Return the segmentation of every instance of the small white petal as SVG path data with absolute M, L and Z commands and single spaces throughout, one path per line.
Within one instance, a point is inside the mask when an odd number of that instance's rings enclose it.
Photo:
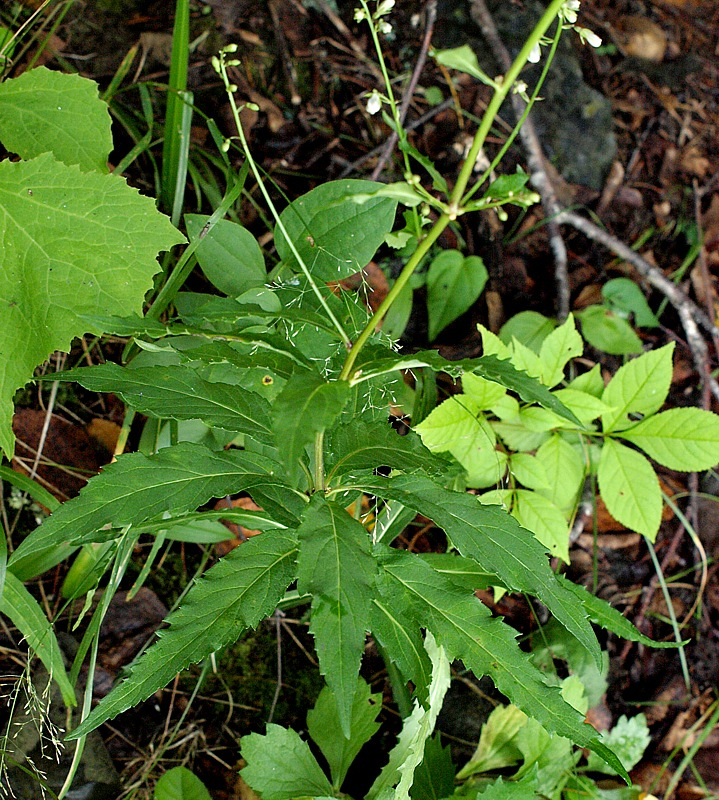
M 538 63 L 541 58 L 541 49 L 538 43 L 531 51 L 528 57 L 528 61 L 532 63 Z
M 367 102 L 366 109 L 369 114 L 373 115 L 380 111 L 382 105 L 382 101 L 381 97 L 377 91 L 373 91 L 370 95 Z

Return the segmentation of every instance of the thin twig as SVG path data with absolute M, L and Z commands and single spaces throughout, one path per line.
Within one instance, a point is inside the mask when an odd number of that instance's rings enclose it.
M 567 262 L 568 258 L 566 248 L 559 225 L 555 218 L 560 209 L 554 188 L 544 167 L 544 158 L 540 142 L 530 115 L 520 129 L 519 135 L 522 140 L 525 151 L 532 184 L 540 196 L 547 220 L 547 229 L 555 263 L 555 279 L 557 287 L 557 317 L 562 321 L 568 316 L 570 308 L 570 295 Z M 479 27 L 501 69 L 506 72 L 511 65 L 512 59 L 498 33 L 493 20 L 483 0 L 472 0 L 470 14 Z M 511 102 L 517 119 L 521 118 L 525 110 L 525 102 L 518 94 L 511 94 Z
M 425 32 L 415 66 L 401 103 L 399 110 L 399 126 L 403 127 L 409 108 L 410 104 L 426 61 L 427 56 L 431 42 L 437 15 L 437 0 L 428 0 L 426 7 L 426 19 Z M 371 180 L 377 180 L 396 145 L 399 137 L 397 130 L 393 130 L 386 143 L 371 176 Z

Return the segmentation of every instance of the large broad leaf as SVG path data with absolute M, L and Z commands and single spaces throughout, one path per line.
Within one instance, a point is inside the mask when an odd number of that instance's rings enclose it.
M 328 480 L 360 470 L 377 468 L 382 466 L 409 472 L 424 470 L 431 473 L 438 473 L 447 466 L 442 459 L 435 456 L 423 445 L 419 436 L 412 432 L 402 436 L 385 421 L 368 422 L 358 419 L 351 423 L 340 425 L 332 429 L 327 436 L 325 465 L 328 473 Z
M 382 708 L 382 694 L 372 694 L 370 686 L 362 679 L 358 678 L 353 699 L 350 730 L 350 737 L 340 736 L 339 706 L 335 694 L 329 687 L 325 687 L 320 694 L 313 709 L 307 713 L 307 726 L 309 734 L 319 747 L 329 764 L 334 790 L 339 791 L 349 768 L 362 747 L 376 732 L 381 724 L 375 720 Z
M 266 400 L 257 394 L 245 391 L 236 386 L 203 380 L 192 368 L 176 365 L 159 365 L 142 368 L 124 368 L 111 362 L 99 366 L 75 369 L 52 377 L 64 380 L 75 381 L 91 391 L 115 393 L 139 412 L 158 418 L 179 420 L 200 419 L 208 425 L 230 431 L 245 433 L 262 442 L 269 444 L 273 441 L 270 418 L 270 407 Z
M 353 700 L 368 622 L 369 610 L 373 595 L 375 567 L 367 531 L 342 508 L 327 502 L 316 493 L 297 531 L 300 544 L 298 563 L 298 590 L 313 594 L 310 630 L 314 636 L 321 671 L 336 699 L 341 730 L 346 738 L 350 737 Z
M 499 690 L 527 714 L 533 717 L 547 730 L 572 739 L 577 745 L 591 749 L 616 768 L 621 766 L 614 754 L 602 744 L 596 731 L 583 723 L 583 716 L 563 701 L 559 688 L 547 685 L 541 672 L 534 667 L 529 658 L 517 645 L 515 632 L 498 619 L 469 592 L 452 584 L 447 578 L 433 570 L 429 563 L 410 553 L 383 548 L 378 586 L 388 601 L 399 606 L 408 602 L 413 611 L 416 624 L 430 629 L 451 658 L 458 658 L 478 676 L 490 675 Z
M 638 452 L 614 440 L 607 438 L 603 445 L 598 470 L 598 479 L 601 496 L 609 512 L 618 522 L 632 530 L 643 534 L 654 541 L 660 525 L 662 508 L 662 497 L 658 479 L 649 461 Z
M 569 533 L 567 520 L 558 507 L 550 500 L 536 492 L 523 489 L 519 489 L 514 492 L 514 500 L 512 514 L 523 527 L 531 531 L 534 535 L 547 549 L 551 555 L 562 559 L 565 563 L 569 564 Z
M 407 475 L 384 479 L 379 477 L 361 481 L 361 488 L 380 496 L 395 499 L 433 520 L 438 526 L 444 529 L 453 545 L 464 555 L 475 559 L 481 567 L 496 574 L 500 582 L 511 591 L 521 591 L 535 595 L 545 603 L 554 615 L 583 645 L 592 655 L 597 663 L 601 662 L 601 651 L 583 609 L 577 606 L 575 597 L 557 582 L 549 566 L 544 547 L 512 517 L 497 506 L 481 504 L 477 498 L 462 492 L 451 491 L 422 476 Z
M 0 162 L 0 303 L 4 309 L 0 326 L 0 351 L 3 360 L 0 375 L 0 448 L 10 457 L 15 443 L 11 428 L 13 392 L 31 378 L 34 368 L 56 349 L 68 349 L 73 338 L 88 332 L 103 333 L 84 322 L 82 315 L 93 313 L 109 314 L 120 308 L 129 312 L 140 311 L 145 293 L 152 285 L 152 277 L 158 270 L 157 253 L 181 242 L 183 238 L 156 209 L 153 201 L 127 186 L 120 177 L 81 172 L 78 167 L 67 167 L 46 154 L 28 162 Z
M 67 502 L 22 542 L 9 561 L 9 568 L 20 580 L 26 580 L 50 568 L 68 556 L 83 537 L 109 524 L 115 527 L 140 524 L 166 512 L 183 512 L 195 509 L 212 498 L 225 496 L 263 484 L 282 483 L 271 475 L 280 468 L 277 463 L 261 455 L 238 450 L 215 452 L 201 445 L 184 442 L 148 457 L 139 453 L 120 456 L 115 463 L 107 466 L 101 474 L 91 479 L 78 497 Z M 263 502 L 264 509 L 273 513 L 274 508 Z M 280 508 L 280 519 L 286 518 L 287 512 Z
M 303 261 L 313 276 L 323 281 L 338 281 L 364 269 L 393 227 L 397 203 L 395 199 L 379 197 L 369 199 L 361 205 L 352 201 L 352 194 L 369 194 L 383 185 L 374 182 L 361 180 L 341 180 L 324 183 L 293 202 L 280 214 L 280 221 Z M 275 230 L 275 243 L 280 258 L 299 272 L 299 265 L 279 224 Z
M 276 445 L 291 479 L 299 474 L 300 469 L 299 462 L 306 446 L 312 442 L 317 434 L 327 429 L 339 416 L 350 395 L 350 385 L 343 381 L 327 382 L 315 372 L 303 371 L 290 378 L 274 404 L 274 432 Z
M 603 428 L 605 432 L 620 430 L 630 426 L 629 414 L 651 415 L 658 411 L 664 402 L 669 390 L 672 374 L 672 356 L 675 343 L 670 343 L 659 349 L 645 353 L 621 367 L 615 374 L 605 389 L 601 400 L 613 410 L 602 416 Z
M 711 412 L 695 408 L 676 408 L 659 413 L 644 420 L 628 430 L 622 431 L 621 436 L 639 447 L 657 462 L 670 469 L 682 471 L 698 471 L 710 469 L 719 463 L 719 416 Z
M 248 764 L 240 773 L 247 784 L 265 800 L 293 800 L 300 797 L 329 798 L 333 796 L 332 787 L 308 746 L 295 731 L 273 724 L 268 724 L 266 735 L 255 733 L 242 737 L 241 744 L 242 757 Z
M 441 331 L 469 309 L 479 297 L 488 279 L 488 273 L 481 258 L 477 256 L 464 257 L 462 253 L 456 250 L 446 250 L 441 252 L 432 260 L 427 273 L 427 306 L 429 325 L 429 340 L 433 341 Z
M 155 787 L 153 800 L 211 800 L 211 795 L 200 779 L 185 767 L 177 766 L 164 773 L 158 781 Z
M 78 75 L 71 75 L 38 67 L 0 84 L 0 139 L 7 150 L 16 153 L 22 158 L 28 160 L 44 153 L 52 153 L 57 160 L 68 166 L 77 165 L 84 171 L 108 172 L 107 157 L 112 148 L 111 121 L 107 105 L 99 98 L 97 84 Z
M 23 585 L 21 581 L 10 572 L 5 575 L 4 589 L 0 601 L 0 613 L 6 615 L 25 640 L 32 651 L 41 661 L 60 689 L 64 702 L 68 707 L 77 705 L 75 693 L 66 673 L 60 648 L 51 625 L 38 603 Z
M 142 701 L 171 681 L 174 676 L 189 665 L 198 662 L 236 640 L 245 629 L 255 626 L 274 609 L 294 576 L 297 545 L 294 532 L 278 532 L 257 535 L 233 550 L 193 585 L 180 608 L 168 617 L 169 629 L 160 631 L 158 640 L 141 657 L 125 680 L 115 688 L 68 738 L 76 738 L 87 733 L 109 719 Z
M 569 515 L 577 505 L 579 494 L 584 482 L 586 467 L 578 451 L 559 434 L 555 434 L 538 448 L 536 456 L 537 460 L 544 467 L 547 481 L 546 486 L 537 489 L 537 493 L 548 499 L 564 512 Z
M 541 363 L 541 378 L 543 383 L 548 386 L 554 386 L 563 380 L 565 366 L 571 359 L 582 355 L 584 347 L 581 337 L 577 331 L 573 316 L 570 315 L 564 323 L 549 334 L 544 340 L 541 345 L 539 356 Z
M 507 359 L 501 359 L 493 354 L 474 359 L 464 359 L 451 362 L 432 350 L 427 350 L 408 355 L 399 354 L 386 347 L 374 346 L 365 348 L 357 363 L 355 371 L 350 380 L 353 384 L 395 371 L 428 367 L 438 372 L 445 372 L 453 377 L 458 377 L 467 371 L 495 382 L 517 393 L 525 402 L 536 402 L 560 415 L 574 424 L 581 427 L 579 420 L 544 386 L 536 379 L 517 369 Z
M 185 218 L 188 234 L 193 242 L 200 237 L 202 238 L 195 252 L 196 257 L 205 275 L 213 285 L 228 296 L 237 297 L 250 289 L 263 286 L 267 278 L 264 256 L 254 236 L 242 226 L 229 220 L 220 219 L 203 238 L 202 231 L 210 217 L 204 215 L 186 214 Z

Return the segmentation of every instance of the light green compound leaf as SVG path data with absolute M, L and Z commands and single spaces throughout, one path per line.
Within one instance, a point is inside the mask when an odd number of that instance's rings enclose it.
M 550 568 L 543 546 L 510 515 L 494 505 L 482 505 L 476 497 L 462 492 L 451 491 L 422 476 L 397 476 L 385 479 L 377 477 L 360 481 L 362 489 L 380 496 L 397 500 L 432 520 L 447 533 L 450 540 L 463 556 L 474 558 L 485 571 L 493 572 L 508 590 L 526 592 L 538 597 L 591 654 L 597 663 L 601 663 L 601 651 L 584 611 L 578 605 L 574 596 L 558 583 Z
M 281 470 L 277 462 L 258 454 L 238 450 L 214 452 L 199 444 L 181 443 L 149 457 L 138 453 L 123 455 L 90 480 L 79 496 L 65 503 L 47 520 L 24 540 L 10 558 L 9 568 L 20 580 L 27 580 L 54 566 L 69 555 L 87 535 L 99 530 L 108 523 L 115 527 L 140 524 L 167 512 L 183 512 L 193 510 L 210 499 L 283 482 L 272 474 Z M 291 522 L 286 511 L 264 497 L 261 506 L 282 521 Z
M 144 700 L 171 681 L 180 671 L 237 640 L 244 630 L 254 627 L 275 608 L 295 574 L 297 542 L 294 532 L 277 531 L 256 536 L 234 549 L 193 584 L 181 606 L 168 617 L 169 628 L 159 631 L 157 640 L 137 661 L 129 676 L 112 690 L 68 738 L 78 738 L 125 710 Z
M 370 607 L 374 593 L 375 562 L 371 554 L 368 532 L 342 508 L 327 502 L 319 495 L 315 494 L 297 531 L 300 544 L 298 563 L 298 590 L 313 594 L 310 630 L 314 637 L 321 671 L 336 698 L 341 731 L 346 738 L 350 738 L 353 699 L 356 690 L 358 673 L 364 646 Z
M 429 338 L 432 342 L 440 332 L 470 308 L 479 297 L 488 279 L 488 273 L 481 258 L 477 256 L 464 257 L 462 253 L 456 250 L 444 250 L 435 257 L 430 264 L 427 275 L 427 307 L 429 322 Z
M 531 531 L 539 542 L 546 547 L 552 557 L 560 557 L 565 563 L 569 563 L 568 541 L 569 535 L 567 520 L 561 510 L 550 500 L 538 493 L 529 490 L 517 489 L 514 494 L 514 500 L 512 514 L 524 528 Z
M 263 286 L 267 278 L 264 256 L 254 236 L 242 226 L 229 220 L 220 219 L 202 239 L 195 252 L 195 256 L 208 280 L 218 289 L 230 297 L 237 297 L 251 289 Z M 186 214 L 184 218 L 191 241 L 197 240 L 210 217 L 204 215 Z
M 554 386 L 564 379 L 564 368 L 570 360 L 582 355 L 584 348 L 582 339 L 577 331 L 573 316 L 569 315 L 564 323 L 549 334 L 542 343 L 539 354 L 542 364 L 541 381 L 548 386 Z
M 466 44 L 455 48 L 433 51 L 432 56 L 437 62 L 443 66 L 463 72 L 475 78 L 485 84 L 492 87 L 496 86 L 495 82 L 479 67 L 477 56 L 470 46 Z
M 339 791 L 350 766 L 364 744 L 378 731 L 381 724 L 375 720 L 382 709 L 382 693 L 372 694 L 370 686 L 362 679 L 358 678 L 353 699 L 350 728 L 350 736 L 346 738 L 340 734 L 340 720 L 336 698 L 332 690 L 326 686 L 321 692 L 313 708 L 307 713 L 307 726 L 309 734 L 321 750 L 329 765 L 334 790 Z
M 384 577 L 379 583 L 380 591 L 387 596 L 388 601 L 396 603 L 409 602 L 414 611 L 416 623 L 431 630 L 450 658 L 458 658 L 478 676 L 489 675 L 499 690 L 524 712 L 534 718 L 547 730 L 569 738 L 581 747 L 587 747 L 597 753 L 615 768 L 620 765 L 613 753 L 600 742 L 598 735 L 591 726 L 583 724 L 583 716 L 564 701 L 558 688 L 549 686 L 542 675 L 519 648 L 516 641 L 516 632 L 497 619 L 473 596 L 433 571 L 429 564 L 416 556 L 405 551 L 386 550 L 381 559 L 380 568 Z
M 84 314 L 108 314 L 123 308 L 128 313 L 141 310 L 144 294 L 152 286 L 152 276 L 159 270 L 156 255 L 182 241 L 182 237 L 156 209 L 153 200 L 141 196 L 117 176 L 81 172 L 78 167 L 67 167 L 46 154 L 28 162 L 0 162 L 0 169 L 0 363 L 0 447 L 9 458 L 15 446 L 11 426 L 13 392 L 31 379 L 35 367 L 57 349 L 68 350 L 73 338 L 88 332 L 103 333 L 82 320 Z
M 136 410 L 156 418 L 181 420 L 200 419 L 209 426 L 246 434 L 266 444 L 274 442 L 269 403 L 259 395 L 229 384 L 205 381 L 191 368 L 179 365 L 159 365 L 141 368 L 125 368 L 109 362 L 101 365 L 76 369 L 52 376 L 54 380 L 76 381 L 91 391 L 115 393 Z
M 509 460 L 509 469 L 512 474 L 519 483 L 528 489 L 549 489 L 547 472 L 543 462 L 540 458 L 526 453 L 519 452 L 512 454 Z
M 280 214 L 280 220 L 308 269 L 314 277 L 323 281 L 338 281 L 363 269 L 368 263 L 393 227 L 397 204 L 393 198 L 377 197 L 359 205 L 352 200 L 353 194 L 369 194 L 384 185 L 375 182 L 360 180 L 339 180 L 324 183 L 293 202 Z M 281 229 L 278 225 L 275 230 L 274 239 L 279 257 L 298 272 L 299 266 Z
M 164 773 L 158 781 L 154 790 L 154 800 L 212 800 L 209 792 L 200 779 L 185 767 L 177 766 Z
M 444 459 L 434 456 L 416 433 L 412 432 L 402 436 L 385 421 L 367 422 L 357 419 L 350 423 L 336 426 L 327 432 L 325 466 L 329 481 L 356 471 L 366 469 L 375 469 L 382 466 L 409 472 L 421 470 L 431 473 L 441 472 L 447 467 Z
M 241 754 L 248 765 L 239 773 L 249 786 L 265 800 L 292 800 L 303 797 L 333 797 L 332 787 L 308 746 L 295 731 L 273 724 L 268 724 L 265 735 L 254 733 L 241 738 Z
M 671 384 L 674 343 L 669 343 L 663 347 L 646 353 L 624 365 L 618 370 L 604 390 L 601 400 L 613 409 L 602 417 L 603 430 L 607 432 L 621 430 L 630 426 L 629 414 L 640 414 L 648 416 L 658 411 L 665 401 Z
M 602 305 L 592 305 L 576 313 L 582 324 L 582 332 L 584 337 L 590 345 L 604 352 L 615 355 L 630 355 L 642 352 L 642 342 L 626 319 Z
M 64 703 L 67 707 L 77 706 L 75 693 L 66 673 L 61 652 L 53 628 L 36 600 L 23 585 L 21 581 L 10 572 L 6 572 L 3 593 L 0 599 L 0 613 L 4 614 L 18 630 L 27 643 L 31 651 L 36 654 L 60 689 Z
M 514 337 L 539 355 L 542 343 L 546 338 L 556 327 L 556 321 L 534 311 L 524 311 L 513 316 L 503 325 L 499 332 L 499 338 L 506 345 L 510 345 Z
M 639 447 L 657 462 L 670 469 L 681 471 L 698 471 L 710 469 L 719 462 L 719 417 L 711 412 L 695 408 L 674 408 L 647 418 L 630 429 L 622 431 L 621 436 Z
M 573 412 L 582 423 L 586 424 L 611 411 L 611 409 L 595 395 L 588 392 L 578 390 L 574 388 L 567 388 L 554 391 L 553 394 L 568 408 Z
M 107 158 L 112 148 L 111 121 L 107 105 L 99 98 L 97 83 L 81 77 L 39 67 L 0 84 L 0 139 L 7 150 L 16 153 L 23 159 L 28 160 L 45 153 L 52 153 L 57 160 L 68 166 L 77 165 L 84 172 L 108 173 Z
M 615 725 L 611 730 L 602 734 L 602 738 L 606 745 L 614 751 L 627 771 L 631 770 L 641 759 L 651 740 L 650 734 L 644 714 L 638 714 L 630 718 L 625 715 L 620 716 Z M 587 765 L 587 770 L 611 774 L 615 773 L 591 753 Z
M 536 457 L 543 465 L 546 471 L 548 486 L 544 488 L 538 487 L 537 492 L 550 500 L 563 512 L 568 515 L 576 506 L 579 494 L 582 488 L 586 471 L 585 465 L 578 451 L 573 447 L 559 434 L 555 434 L 538 448 Z
M 595 364 L 591 369 L 583 373 L 567 384 L 567 389 L 574 390 L 591 395 L 596 398 L 601 399 L 605 388 L 605 384 L 602 375 L 600 364 Z
M 443 647 L 438 645 L 432 633 L 427 631 L 425 639 L 425 647 L 432 664 L 432 676 L 429 688 L 429 699 L 428 708 L 423 708 L 415 699 L 412 713 L 404 721 L 397 743 L 390 753 L 389 760 L 372 786 L 366 796 L 366 800 L 381 800 L 396 782 L 396 789 L 392 794 L 393 800 L 409 800 L 409 793 L 413 783 L 415 771 L 423 760 L 425 745 L 432 733 L 447 690 L 450 684 L 450 664 Z
M 534 352 L 516 339 L 513 339 L 511 347 L 512 351 L 511 363 L 518 369 L 531 377 L 539 380 L 543 369 L 541 360 Z
M 315 372 L 304 371 L 297 373 L 290 378 L 275 402 L 273 410 L 275 443 L 292 480 L 300 473 L 300 461 L 306 446 L 314 440 L 316 434 L 328 429 L 340 415 L 350 396 L 350 385 L 343 381 L 326 382 Z
M 651 541 L 655 540 L 661 520 L 662 504 L 661 490 L 658 479 L 649 461 L 638 452 L 612 439 L 606 439 L 603 444 L 598 471 L 598 477 L 600 493 L 611 516 L 620 523 L 630 529 L 648 537 Z
M 526 800 L 537 797 L 537 778 L 536 771 L 532 771 L 517 781 L 512 781 L 506 780 L 501 777 L 497 779 L 491 784 L 476 795 L 476 800 Z
M 522 759 L 522 753 L 518 748 L 513 740 L 520 729 L 526 724 L 527 715 L 517 707 L 510 704 L 497 706 L 491 713 L 482 727 L 479 742 L 475 751 L 471 758 L 459 771 L 456 776 L 456 780 L 463 780 L 478 773 L 501 769 L 515 765 Z
M 471 399 L 480 410 L 485 410 L 490 409 L 504 398 L 507 392 L 506 387 L 494 381 L 488 380 L 471 372 L 465 372 L 462 376 L 462 385 L 463 393 Z

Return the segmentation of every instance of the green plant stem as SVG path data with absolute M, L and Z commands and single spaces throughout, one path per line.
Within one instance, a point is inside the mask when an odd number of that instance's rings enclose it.
M 417 249 L 408 261 L 394 285 L 351 347 L 339 376 L 339 380 L 349 380 L 358 355 L 424 257 L 450 222 L 463 212 L 462 206 L 466 189 L 472 175 L 477 158 L 485 142 L 494 121 L 503 103 L 513 86 L 533 49 L 540 41 L 556 17 L 565 0 L 553 0 L 528 38 L 495 92 L 480 123 L 451 195 L 448 211 L 441 214 Z
M 323 448 L 324 446 L 324 429 L 315 433 L 314 446 L 314 475 L 313 475 L 315 491 L 323 491 L 326 487 L 325 482 Z

